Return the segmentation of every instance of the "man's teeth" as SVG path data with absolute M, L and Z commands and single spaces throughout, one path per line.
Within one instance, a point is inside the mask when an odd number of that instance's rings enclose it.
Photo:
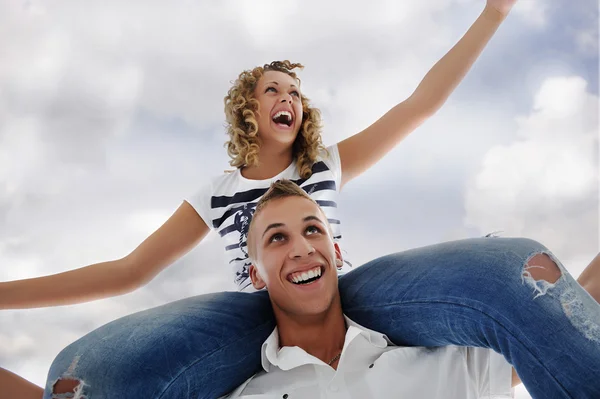
M 321 276 L 321 269 L 320 267 L 316 267 L 312 269 L 304 272 L 292 274 L 292 281 L 296 284 L 304 283 L 308 281 L 316 278 Z

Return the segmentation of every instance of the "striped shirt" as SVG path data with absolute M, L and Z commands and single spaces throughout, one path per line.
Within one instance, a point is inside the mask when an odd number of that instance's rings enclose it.
M 332 228 L 335 242 L 339 243 L 343 253 L 341 226 L 337 205 L 341 179 L 341 164 L 337 144 L 327 148 L 328 154 L 322 152 L 312 167 L 312 175 L 307 179 L 302 179 L 294 161 L 283 171 L 270 179 L 260 180 L 250 180 L 242 176 L 239 168 L 234 172 L 221 175 L 213 179 L 200 190 L 187 199 L 211 230 L 215 231 L 224 241 L 226 258 L 234 274 L 234 281 L 240 291 L 254 291 L 249 276 L 250 262 L 246 243 L 249 225 L 257 203 L 269 188 L 272 182 L 282 179 L 292 180 L 305 190 L 322 208 Z M 338 270 L 338 274 L 345 274 L 353 266 L 347 259 L 347 255 L 343 252 L 344 264 Z

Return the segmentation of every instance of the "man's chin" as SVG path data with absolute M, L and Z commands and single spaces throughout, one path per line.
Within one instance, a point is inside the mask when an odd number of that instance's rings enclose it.
M 315 322 L 326 319 L 332 311 L 332 306 L 309 306 L 303 307 L 297 306 L 292 309 L 288 309 L 287 314 L 297 322 L 302 322 L 302 321 L 310 323 Z
M 333 310 L 336 296 L 334 295 L 323 295 L 319 297 L 306 298 L 292 298 L 289 305 L 284 309 L 281 307 L 283 311 L 290 315 L 294 315 L 296 317 L 312 319 L 313 318 L 317 319 L 327 315 Z

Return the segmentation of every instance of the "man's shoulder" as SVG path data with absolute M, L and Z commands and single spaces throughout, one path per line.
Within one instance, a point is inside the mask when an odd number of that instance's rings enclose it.
M 367 337 L 371 343 L 379 347 L 392 346 L 394 345 L 385 334 L 365 327 L 357 323 L 344 314 L 344 317 L 346 321 L 346 324 L 349 329 L 352 327 L 359 331 Z
M 260 371 L 251 377 L 239 386 L 232 392 L 227 395 L 218 399 L 231 399 L 238 398 L 242 396 L 259 394 L 264 393 L 256 386 L 255 386 L 257 382 L 262 382 L 265 377 L 270 374 L 264 371 Z

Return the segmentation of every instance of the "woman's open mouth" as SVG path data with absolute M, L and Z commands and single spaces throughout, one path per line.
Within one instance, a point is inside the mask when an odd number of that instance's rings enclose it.
M 279 111 L 272 117 L 272 121 L 279 127 L 286 129 L 291 128 L 291 127 L 293 123 L 293 117 L 291 113 L 287 111 Z

